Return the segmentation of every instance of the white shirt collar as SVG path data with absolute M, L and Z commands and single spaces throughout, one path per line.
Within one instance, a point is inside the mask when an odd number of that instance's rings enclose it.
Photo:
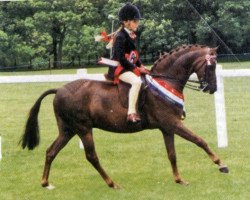
M 130 36 L 130 33 L 134 31 L 131 31 L 128 29 L 129 28 L 124 28 L 124 29 Z

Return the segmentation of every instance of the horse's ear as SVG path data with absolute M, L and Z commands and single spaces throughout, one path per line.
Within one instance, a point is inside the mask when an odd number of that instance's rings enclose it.
M 211 54 L 216 54 L 219 47 L 218 45 L 217 47 L 213 48 L 211 48 Z
M 213 48 L 215 52 L 218 50 L 219 46 L 219 44 L 217 47 Z

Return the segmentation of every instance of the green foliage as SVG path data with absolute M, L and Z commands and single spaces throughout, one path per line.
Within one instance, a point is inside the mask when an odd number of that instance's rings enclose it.
M 157 50 L 169 50 L 175 46 L 179 45 L 181 43 L 179 38 L 175 36 L 174 35 L 174 30 L 172 26 L 172 21 L 170 20 L 161 20 L 161 21 L 152 19 L 154 20 L 146 20 L 145 25 L 144 23 L 145 30 L 143 31 L 142 38 L 143 43 L 142 46 L 142 53 L 145 52 L 153 52 Z M 155 44 L 153 45 L 147 45 L 149 44 Z
M 76 61 L 79 65 L 84 60 L 95 59 L 99 56 L 108 56 L 109 52 L 103 43 L 95 43 L 93 37 L 103 30 L 111 32 L 111 20 L 107 17 L 111 14 L 115 16 L 114 27 L 115 29 L 119 27 L 117 16 L 119 10 L 125 1 L 117 0 L 71 0 L 73 1 L 63 0 L 60 1 L 52 0 L 45 1 L 41 0 L 28 1 L 0 2 L 0 60 L 1 66 L 10 66 L 28 62 L 32 63 L 37 59 L 50 60 L 55 68 L 60 67 L 63 60 Z M 243 53 L 250 52 L 250 26 L 248 22 L 250 2 L 246 0 L 233 1 L 229 0 L 212 1 L 206 0 L 197 1 L 191 0 L 172 0 L 168 1 L 162 0 L 133 0 L 132 2 L 138 6 L 144 19 L 138 33 L 139 45 L 142 54 L 157 54 L 163 51 L 167 51 L 181 44 L 188 43 L 199 43 L 214 46 L 220 45 L 220 52 L 225 53 L 231 53 L 230 48 L 235 52 Z
M 246 44 L 249 39 L 250 31 L 250 26 L 249 22 L 247 22 L 250 15 L 250 11 L 249 9 L 250 5 L 249 1 L 240 0 L 236 2 L 234 1 L 228 1 L 222 4 L 221 2 L 220 7 L 218 11 L 217 11 L 219 18 L 216 25 L 221 30 L 223 30 L 223 33 L 225 41 L 234 49 L 236 50 L 240 47 L 245 46 L 244 44 Z M 249 35 L 246 37 L 247 33 Z M 225 28 L 223 29 L 223 27 L 227 27 Z

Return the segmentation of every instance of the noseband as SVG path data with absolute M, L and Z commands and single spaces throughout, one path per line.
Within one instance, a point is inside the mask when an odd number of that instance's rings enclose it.
M 208 80 L 208 75 L 209 71 L 214 71 L 216 66 L 216 56 L 214 55 L 208 55 L 210 54 L 206 55 L 205 60 L 206 64 L 204 72 L 204 74 L 203 78 L 199 81 L 200 85 L 199 89 L 202 91 L 204 91 L 208 86 L 209 85 Z

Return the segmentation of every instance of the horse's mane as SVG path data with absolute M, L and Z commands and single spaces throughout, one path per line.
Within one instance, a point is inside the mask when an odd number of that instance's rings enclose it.
M 154 63 L 152 70 L 156 68 L 160 65 L 164 65 L 166 67 L 171 66 L 176 59 L 181 55 L 190 51 L 194 51 L 206 48 L 208 48 L 208 47 L 204 45 L 195 44 L 191 44 L 189 45 L 185 45 L 179 46 L 175 48 L 168 53 L 169 52 L 166 52 L 157 59 Z

